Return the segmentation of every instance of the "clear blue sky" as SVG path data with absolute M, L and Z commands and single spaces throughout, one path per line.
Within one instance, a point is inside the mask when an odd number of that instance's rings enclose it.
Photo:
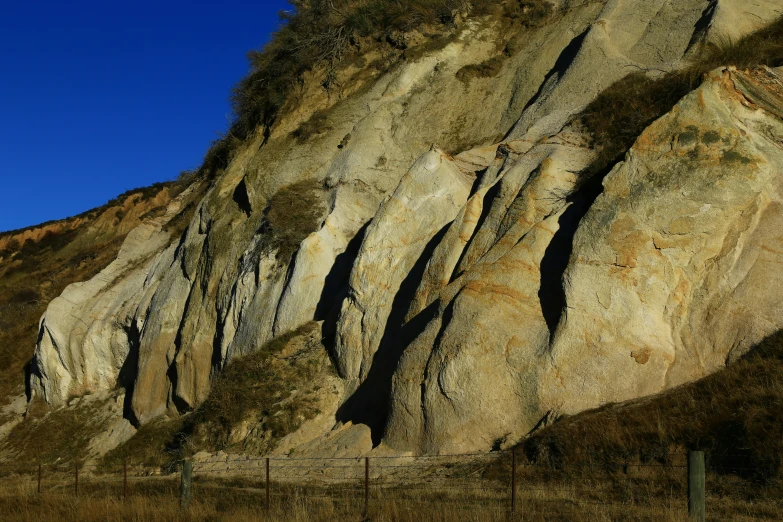
M 230 113 L 228 98 L 230 88 L 247 72 L 246 51 L 261 47 L 279 25 L 277 11 L 291 7 L 283 0 L 201 2 L 132 0 L 48 1 L 0 0 L 0 232 L 74 215 L 100 205 L 126 190 L 174 178 L 183 170 L 198 166 L 210 142 L 227 129 Z

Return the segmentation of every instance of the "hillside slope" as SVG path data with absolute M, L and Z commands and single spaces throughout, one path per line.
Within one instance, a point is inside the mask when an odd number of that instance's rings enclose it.
M 609 465 L 614 462 L 648 462 L 664 460 L 684 450 L 699 449 L 707 452 L 712 466 L 724 468 L 729 472 L 768 486 L 780 477 L 783 425 L 780 421 L 783 403 L 783 332 L 767 338 L 736 363 L 704 379 L 675 388 L 662 394 L 619 404 L 608 404 L 601 408 L 562 418 L 531 436 L 520 446 L 529 459 L 559 465 L 586 462 Z
M 81 397 L 122 402 L 104 426 L 106 450 L 164 419 L 202 419 L 202 434 L 192 422 L 189 443 L 256 451 L 364 454 L 371 451 L 430 453 L 478 452 L 516 444 L 547 419 L 656 393 L 710 375 L 783 326 L 780 304 L 782 236 L 783 103 L 781 7 L 774 0 L 586 1 L 547 2 L 502 3 L 512 11 L 457 12 L 432 31 L 424 25 L 373 39 L 357 33 L 352 57 L 335 69 L 321 64 L 303 74 L 298 93 L 235 143 L 222 168 L 202 170 L 201 184 L 210 184 L 182 235 L 173 238 L 164 225 L 184 208 L 171 206 L 163 217 L 146 221 L 129 234 L 115 260 L 89 281 L 66 288 L 43 316 L 28 379 L 29 395 L 65 412 Z M 287 358 L 258 380 L 279 380 L 239 417 L 210 421 L 202 407 L 216 402 L 214 385 L 258 354 L 276 353 L 269 344 L 313 322 L 320 325 L 324 353 L 307 352 L 319 371 L 311 374 Z M 273 422 L 302 393 L 321 406 L 281 424 Z M 728 33 L 743 40 L 714 49 L 711 42 Z M 290 375 L 312 375 L 318 390 L 304 379 L 290 386 Z
M 171 203 L 186 188 L 187 182 L 178 182 L 159 185 L 126 193 L 100 207 L 73 218 L 49 223 L 28 229 L 0 234 L 0 399 L 0 422 L 3 426 L 0 433 L 5 434 L 18 420 L 18 415 L 26 410 L 25 382 L 20 378 L 30 360 L 30 349 L 37 341 L 39 319 L 51 301 L 62 293 L 69 285 L 90 279 L 112 262 L 120 251 L 126 236 L 143 222 L 160 217 Z M 176 237 L 190 218 L 183 216 L 176 222 L 169 223 L 170 232 Z

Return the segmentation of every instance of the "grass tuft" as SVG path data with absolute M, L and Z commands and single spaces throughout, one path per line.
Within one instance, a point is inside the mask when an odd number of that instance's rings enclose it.
M 277 250 L 278 259 L 289 260 L 299 247 L 303 240 L 320 228 L 327 211 L 323 196 L 323 190 L 311 180 L 291 184 L 282 188 L 271 198 L 265 211 L 265 222 L 264 226 L 268 228 L 266 239 L 270 242 L 269 247 Z
M 309 392 L 319 376 L 330 372 L 331 363 L 321 342 L 320 328 L 317 323 L 309 323 L 296 330 L 280 336 L 266 344 L 257 352 L 232 361 L 214 380 L 208 398 L 189 418 L 185 430 L 191 437 L 191 443 L 200 449 L 222 450 L 236 443 L 260 453 L 270 450 L 276 441 L 295 430 L 304 422 L 318 413 L 313 398 Z M 235 435 L 236 428 L 243 422 L 248 423 L 248 432 L 239 436 Z

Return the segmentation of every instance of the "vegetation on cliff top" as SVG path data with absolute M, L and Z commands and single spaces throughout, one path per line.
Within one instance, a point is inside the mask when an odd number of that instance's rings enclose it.
M 359 49 L 363 42 L 369 41 L 392 50 L 405 50 L 407 46 L 405 34 L 417 30 L 424 30 L 433 39 L 440 33 L 452 31 L 461 16 L 482 16 L 494 14 L 524 26 L 538 25 L 550 16 L 553 10 L 552 4 L 545 0 L 289 0 L 294 10 L 281 12 L 282 27 L 263 49 L 249 52 L 250 73 L 233 88 L 231 98 L 234 120 L 228 133 L 215 142 L 207 154 L 200 171 L 203 175 L 214 176 L 219 170 L 227 167 L 236 148 L 260 127 L 268 131 L 275 122 L 294 91 L 300 86 L 304 73 L 323 68 L 322 86 L 328 90 L 336 84 L 338 66 L 350 51 Z

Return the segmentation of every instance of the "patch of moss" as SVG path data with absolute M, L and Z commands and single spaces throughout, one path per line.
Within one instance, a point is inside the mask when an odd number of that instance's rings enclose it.
M 313 137 L 328 131 L 332 128 L 327 124 L 328 120 L 328 115 L 326 111 L 316 111 L 307 121 L 303 123 L 295 130 L 291 134 L 292 137 L 296 139 L 297 143 L 303 144 Z
M 745 165 L 753 163 L 751 159 L 741 154 L 735 150 L 731 150 L 724 153 L 723 158 L 725 160 L 732 163 L 740 163 Z
M 686 127 L 686 128 L 683 132 L 679 134 L 678 138 L 679 144 L 686 146 L 693 145 L 697 143 L 699 138 L 699 132 L 697 127 L 691 125 Z
M 719 133 L 715 131 L 708 131 L 703 135 L 702 139 L 705 144 L 710 145 L 714 144 L 721 141 L 721 137 Z

